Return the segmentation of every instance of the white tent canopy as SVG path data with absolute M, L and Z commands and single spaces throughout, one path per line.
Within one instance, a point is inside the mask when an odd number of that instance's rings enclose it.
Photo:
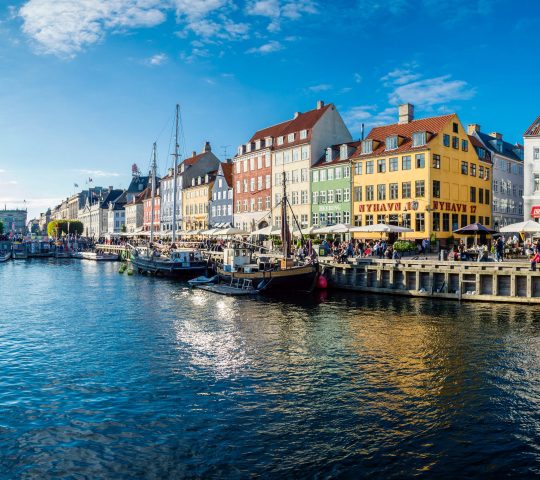
M 504 226 L 500 228 L 500 233 L 518 233 L 522 232 L 527 233 L 536 233 L 540 232 L 540 223 L 535 222 L 531 220 L 527 220 L 529 221 L 520 222 Z
M 256 230 L 250 233 L 250 236 L 261 235 L 281 235 L 281 228 L 276 226 L 270 225 L 268 226 L 258 230 Z
M 214 236 L 228 236 L 241 235 L 245 235 L 248 233 L 247 232 L 241 229 L 233 227 L 228 227 L 230 228 L 221 229 L 217 230 L 211 234 L 209 235 Z

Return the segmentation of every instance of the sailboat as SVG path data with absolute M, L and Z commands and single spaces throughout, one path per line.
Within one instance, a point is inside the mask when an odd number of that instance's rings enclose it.
M 135 270 L 140 273 L 148 273 L 156 275 L 171 276 L 197 275 L 207 271 L 207 263 L 198 250 L 194 249 L 176 249 L 171 251 L 169 255 L 164 255 L 153 248 L 155 211 L 154 207 L 157 183 L 156 176 L 157 165 L 156 158 L 156 144 L 154 141 L 153 148 L 153 153 L 151 183 L 151 212 L 150 243 L 147 247 L 132 248 L 131 253 L 131 261 Z M 172 244 L 175 245 L 177 227 L 176 220 L 177 180 L 179 149 L 178 137 L 179 131 L 179 105 L 176 105 L 176 135 L 174 159 L 173 200 Z
M 282 222 L 281 227 L 282 249 L 282 256 L 277 263 L 260 254 L 256 263 L 250 249 L 239 247 L 224 248 L 224 255 L 223 264 L 215 266 L 222 281 L 242 289 L 254 289 L 260 292 L 271 293 L 284 293 L 311 292 L 315 287 L 319 272 L 319 266 L 316 261 L 299 263 L 291 256 L 291 245 L 292 241 L 287 214 L 288 206 L 294 219 L 294 214 L 287 199 L 285 173 L 283 173 L 281 210 Z

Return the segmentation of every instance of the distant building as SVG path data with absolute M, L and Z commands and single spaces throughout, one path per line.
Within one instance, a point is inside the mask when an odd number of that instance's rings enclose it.
M 481 132 L 479 124 L 468 125 L 468 134 L 476 137 L 491 154 L 493 166 L 492 187 L 493 227 L 498 230 L 502 226 L 523 221 L 524 168 L 523 170 L 523 147 L 518 144 L 513 145 L 503 140 L 502 134 L 496 132 L 488 134 Z
M 184 227 L 187 231 L 192 230 L 203 230 L 208 228 L 209 214 L 209 205 L 216 176 L 216 171 L 207 174 L 203 177 L 201 176 L 192 179 L 192 186 L 183 189 L 183 221 Z
M 125 208 L 126 233 L 132 234 L 141 232 L 143 227 L 143 197 L 146 191 L 143 191 L 133 199 L 130 203 L 126 203 Z
M 533 219 L 539 222 L 540 216 L 540 115 L 530 126 L 524 134 L 524 220 Z
M 8 210 L 5 206 L 4 210 L 0 210 L 0 222 L 2 222 L 4 226 L 4 235 L 8 235 L 11 233 L 23 234 L 26 233 L 27 215 L 27 209 L 12 209 Z
M 143 231 L 150 232 L 152 224 L 152 190 L 150 186 L 146 188 L 141 196 L 141 198 L 143 205 Z M 159 187 L 157 187 L 155 193 L 154 199 L 153 218 L 154 233 L 159 234 L 160 232 L 160 196 Z
M 232 174 L 233 164 L 229 162 L 227 163 L 221 163 L 218 170 L 214 184 L 212 188 L 211 197 L 209 204 L 209 214 L 208 223 L 209 227 L 220 227 L 233 226 L 233 185 Z

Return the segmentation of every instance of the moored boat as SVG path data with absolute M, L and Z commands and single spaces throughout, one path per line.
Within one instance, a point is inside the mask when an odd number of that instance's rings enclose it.
M 19 259 L 26 259 L 28 258 L 28 254 L 27 243 L 15 242 L 12 246 L 12 258 L 16 260 Z
M 131 260 L 132 264 L 135 270 L 140 273 L 147 273 L 168 276 L 184 276 L 195 275 L 206 272 L 207 264 L 199 251 L 195 249 L 185 249 L 172 251 L 169 256 L 163 255 L 154 250 L 146 248 L 132 249 Z
M 118 260 L 118 254 L 101 252 L 89 251 L 78 252 L 75 258 L 79 258 L 87 260 L 100 261 L 114 261 Z
M 7 260 L 11 259 L 12 255 L 12 245 L 11 241 L 7 240 L 1 240 L 0 243 L 0 263 L 6 262 Z

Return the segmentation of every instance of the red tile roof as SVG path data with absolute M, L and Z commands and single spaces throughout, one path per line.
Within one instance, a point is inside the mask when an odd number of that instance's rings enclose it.
M 231 163 L 222 163 L 221 166 L 223 173 L 223 175 L 228 186 L 231 187 L 233 186 L 233 179 L 232 181 L 233 173 L 233 164 Z
M 318 109 L 314 109 L 304 113 L 301 113 L 295 118 L 258 131 L 252 136 L 248 143 L 268 137 L 273 137 L 284 136 L 290 133 L 300 132 L 302 130 L 311 130 L 328 109 L 335 108 L 331 103 Z
M 536 136 L 540 135 L 540 115 L 529 127 L 524 134 L 524 136 Z
M 384 154 L 406 152 L 418 148 L 424 148 L 424 146 L 420 147 L 412 147 L 412 133 L 424 131 L 434 134 L 427 140 L 427 144 L 436 137 L 450 120 L 455 117 L 455 113 L 447 115 L 416 120 L 402 124 L 398 123 L 379 127 L 374 127 L 366 138 L 382 142 L 373 150 L 373 153 L 362 155 L 359 148 L 352 158 L 367 158 Z M 390 151 L 385 151 L 385 142 L 386 138 L 393 135 L 398 135 L 404 139 L 397 149 Z
M 353 149 L 351 155 L 347 158 L 343 160 L 340 159 L 340 150 L 341 144 L 332 145 L 332 150 L 337 150 L 337 154 L 333 160 L 329 162 L 326 162 L 326 154 L 322 155 L 318 161 L 311 167 L 314 168 L 323 167 L 325 166 L 343 163 L 348 163 L 355 153 L 357 148 L 361 145 L 361 141 L 353 141 L 346 144 Z

